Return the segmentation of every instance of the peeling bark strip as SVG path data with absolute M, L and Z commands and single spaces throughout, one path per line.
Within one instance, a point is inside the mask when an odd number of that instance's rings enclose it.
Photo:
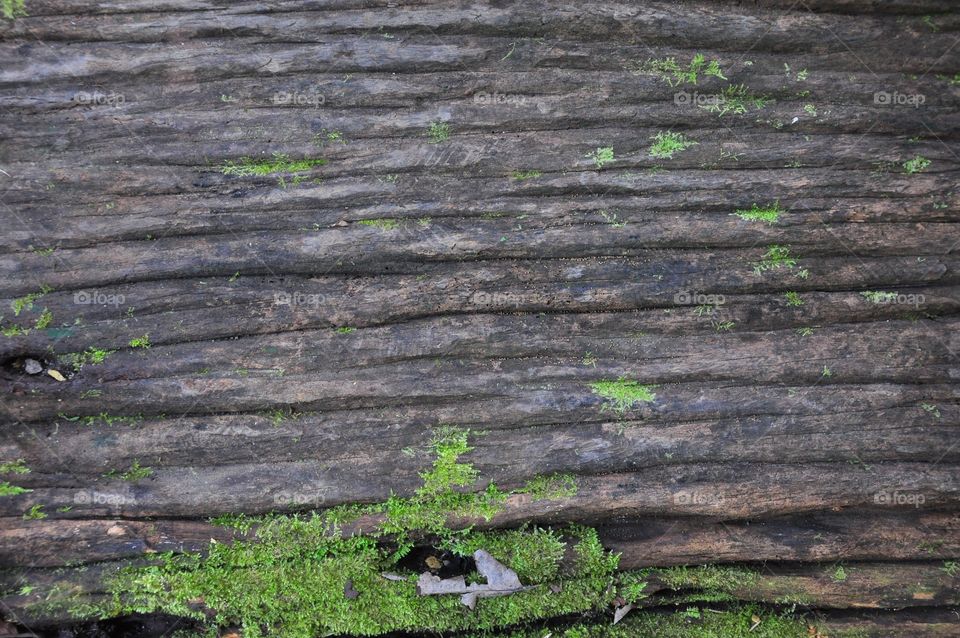
M 248 536 L 208 521 L 213 515 L 299 512 L 413 496 L 430 461 L 429 433 L 443 423 L 471 429 L 470 463 L 481 479 L 511 492 L 492 519 L 449 516 L 448 525 L 483 530 L 576 523 L 594 527 L 623 570 L 646 570 L 642 600 L 618 600 L 584 620 L 596 636 L 683 635 L 700 622 L 681 615 L 692 604 L 729 636 L 954 636 L 960 559 L 960 388 L 960 224 L 960 12 L 950 0 L 869 0 L 501 3 L 340 1 L 292 2 L 26 0 L 26 16 L 0 21 L 0 485 L 0 607 L 5 617 L 48 629 L 72 621 L 66 610 L 105 602 L 107 576 L 167 552 L 198 552 Z M 519 487 L 559 473 L 568 489 L 544 499 Z M 348 534 L 367 533 L 385 520 L 383 510 L 343 524 Z M 775 614 L 792 606 L 812 613 L 799 621 L 774 634 Z M 560 618 L 530 632 L 560 636 L 578 622 Z M 343 596 L 363 603 L 364 583 L 348 582 Z M 163 633 L 163 616 L 140 634 Z

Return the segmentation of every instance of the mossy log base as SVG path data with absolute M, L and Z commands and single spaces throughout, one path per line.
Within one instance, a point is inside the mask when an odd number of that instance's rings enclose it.
M 474 431 L 474 450 L 463 459 L 505 490 L 554 472 L 574 475 L 578 493 L 547 501 L 516 493 L 493 520 L 450 520 L 487 529 L 577 522 L 594 526 L 626 570 L 712 563 L 754 570 L 759 576 L 725 592 L 733 601 L 807 611 L 829 636 L 952 636 L 958 634 L 956 562 L 960 557 L 960 391 L 957 384 L 960 346 L 960 110 L 960 13 L 950 0 L 755 2 L 382 3 L 370 1 L 261 3 L 179 0 L 92 5 L 78 0 L 27 0 L 28 16 L 0 23 L 0 179 L 0 391 L 0 464 L 21 459 L 30 473 L 0 473 L 0 482 L 30 491 L 0 496 L 0 600 L 5 614 L 48 629 L 71 619 L 38 601 L 53 589 L 92 602 L 103 596 L 103 574 L 166 551 L 198 551 L 235 533 L 207 522 L 213 515 L 300 511 L 409 495 L 418 487 L 431 428 L 448 422 Z M 718 62 L 728 80 L 700 75 L 697 84 L 672 85 L 639 69 L 647 59 L 673 57 L 684 66 L 698 53 Z M 768 103 L 721 117 L 691 103 L 740 83 Z M 655 399 L 618 411 L 590 385 L 622 378 L 654 387 Z M 294 173 L 238 175 L 222 168 L 249 159 L 279 162 L 278 155 L 315 164 Z M 647 592 L 653 615 L 699 590 L 689 584 L 674 589 L 653 572 Z M 668 159 L 650 157 L 651 136 L 671 129 L 698 143 Z M 736 218 L 734 211 L 777 202 L 784 212 L 771 224 Z M 772 246 L 788 246 L 791 262 L 756 271 Z M 430 140 L 432 122 L 448 123 L 450 139 Z M 352 533 L 377 524 L 373 515 L 347 526 Z M 590 155 L 607 146 L 614 158 L 603 166 Z M 27 358 L 39 361 L 45 373 L 26 374 Z

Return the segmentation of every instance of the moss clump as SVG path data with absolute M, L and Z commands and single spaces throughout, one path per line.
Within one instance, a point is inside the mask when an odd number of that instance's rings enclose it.
M 479 492 L 461 491 L 476 484 L 479 472 L 459 458 L 471 450 L 467 431 L 445 426 L 436 430 L 428 446 L 436 459 L 421 475 L 422 485 L 409 499 L 393 495 L 385 504 L 345 506 L 307 516 L 277 515 L 254 519 L 241 516 L 221 517 L 216 521 L 248 532 L 258 525 L 251 537 L 228 544 L 212 542 L 206 554 L 164 554 L 155 565 L 121 570 L 109 584 L 113 601 L 96 611 L 103 617 L 160 611 L 210 622 L 215 626 L 240 625 L 246 638 L 274 635 L 298 638 L 337 634 L 374 635 L 403 630 L 434 631 L 482 630 L 604 607 L 616 596 L 614 576 L 619 557 L 604 550 L 594 529 L 577 527 L 556 531 L 536 528 L 507 531 L 453 531 L 445 526 L 448 516 L 491 516 L 499 511 L 508 494 L 491 484 Z M 439 537 L 441 546 L 464 556 L 482 547 L 513 569 L 531 589 L 496 598 L 483 599 L 472 612 L 462 605 L 458 596 L 418 596 L 416 589 L 417 573 L 405 570 L 399 560 L 411 549 L 413 535 Z M 344 535 L 340 527 L 342 521 L 373 513 L 381 515 L 382 523 L 365 534 Z M 549 478 L 524 489 L 532 493 L 551 492 L 555 487 Z M 387 571 L 403 576 L 398 580 L 382 576 Z M 477 582 L 477 574 L 467 574 L 468 582 Z M 563 558 L 573 554 L 573 564 Z
M 643 385 L 636 381 L 621 377 L 616 380 L 602 380 L 590 384 L 592 391 L 608 401 L 602 409 L 611 409 L 621 415 L 639 403 L 647 403 L 652 402 L 657 398 L 653 390 L 657 385 Z

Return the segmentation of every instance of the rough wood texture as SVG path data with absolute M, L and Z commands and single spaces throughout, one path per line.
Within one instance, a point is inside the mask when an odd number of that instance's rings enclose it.
M 485 479 L 510 488 L 542 473 L 576 474 L 578 495 L 539 503 L 517 494 L 490 526 L 576 521 L 595 525 L 624 568 L 770 561 L 771 580 L 736 595 L 770 603 L 794 595 L 827 614 L 829 627 L 874 635 L 945 636 L 956 633 L 956 581 L 941 566 L 960 557 L 960 376 L 959 12 L 950 0 L 579 3 L 180 0 L 105 2 L 27 0 L 28 16 L 0 25 L 0 323 L 30 331 L 0 338 L 0 462 L 22 459 L 32 472 L 0 477 L 32 492 L 0 498 L 0 557 L 3 612 L 45 627 L 68 619 L 29 611 L 42 594 L 18 595 L 22 583 L 70 587 L 96 598 L 105 572 L 158 551 L 196 550 L 232 534 L 207 522 L 215 514 L 305 510 L 413 492 L 431 427 L 450 422 L 477 432 L 469 459 Z M 673 56 L 684 65 L 697 53 L 718 61 L 726 76 L 674 87 L 637 67 L 647 59 Z M 657 386 L 656 400 L 617 415 L 589 384 L 622 377 Z M 327 160 L 325 165 L 277 175 L 227 176 L 226 163 L 276 155 Z M 738 115 L 709 113 L 694 103 L 739 83 L 771 102 Z M 671 129 L 698 143 L 670 158 L 651 157 L 651 136 Z M 733 211 L 778 201 L 785 211 L 774 224 L 741 220 Z M 796 267 L 754 271 L 770 245 L 788 246 Z M 154 472 L 135 483 L 103 476 L 138 462 Z M 68 355 L 94 347 L 116 352 L 74 370 Z M 848 582 L 831 582 L 823 570 L 841 561 L 856 565 Z M 450 138 L 433 144 L 427 127 L 447 122 Z M 67 378 L 26 374 L 26 358 Z M 612 146 L 614 160 L 600 167 L 588 154 Z M 46 290 L 18 315 L 16 299 Z M 23 520 L 32 506 L 42 506 L 46 519 Z M 840 610 L 859 607 L 882 610 L 868 617 Z M 862 292 L 897 293 L 877 304 Z M 129 346 L 148 334 L 149 349 Z M 914 172 L 904 162 L 929 159 Z

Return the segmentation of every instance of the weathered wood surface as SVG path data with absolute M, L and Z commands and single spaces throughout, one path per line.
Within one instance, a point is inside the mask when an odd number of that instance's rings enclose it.
M 832 623 L 876 635 L 953 635 L 956 585 L 939 566 L 960 556 L 960 392 L 958 388 L 960 93 L 960 13 L 948 0 L 629 3 L 283 2 L 27 0 L 30 16 L 0 25 L 0 322 L 30 328 L 46 308 L 51 325 L 0 340 L 0 462 L 22 459 L 32 473 L 0 477 L 32 492 L 0 498 L 0 559 L 6 608 L 28 616 L 32 598 L 13 591 L 26 580 L 72 587 L 96 597 L 103 571 L 166 550 L 196 550 L 232 534 L 207 522 L 210 515 L 310 509 L 413 492 L 431 427 L 450 422 L 477 432 L 469 459 L 485 479 L 509 488 L 552 471 L 576 474 L 578 495 L 539 503 L 517 494 L 490 524 L 589 522 L 627 568 L 725 562 L 777 564 L 777 584 L 737 593 L 745 600 L 771 601 L 802 592 L 812 608 L 911 608 L 866 618 L 830 611 Z M 727 78 L 673 87 L 633 66 L 651 57 L 689 61 L 696 52 L 719 61 Z M 224 162 L 276 154 L 328 160 L 297 179 L 222 174 Z M 590 382 L 623 376 L 656 386 L 657 400 L 617 416 L 590 389 Z M 773 102 L 742 115 L 717 116 L 688 102 L 740 82 Z M 698 143 L 667 160 L 650 157 L 651 135 L 676 130 Z M 752 265 L 774 244 L 789 246 L 798 268 L 755 273 Z M 786 211 L 775 224 L 742 221 L 732 211 L 778 200 Z M 823 570 L 841 560 L 863 566 L 863 579 L 832 583 Z M 92 348 L 117 351 L 74 372 L 66 355 Z M 138 462 L 154 471 L 134 484 L 103 475 Z M 23 373 L 25 357 L 62 372 L 67 381 Z M 910 303 L 870 303 L 863 291 L 895 291 Z M 30 309 L 13 317 L 11 301 L 49 287 Z M 451 139 L 432 145 L 426 127 L 447 121 Z M 877 94 L 924 97 L 920 105 L 878 103 Z M 599 168 L 586 154 L 613 146 L 616 160 Z M 723 295 L 723 303 L 705 312 L 695 295 Z M 276 94 L 298 94 L 314 104 L 274 103 Z M 931 163 L 910 175 L 902 163 L 920 155 Z M 44 506 L 44 520 L 21 518 L 34 505 Z M 131 349 L 128 342 L 147 333 L 152 347 Z

